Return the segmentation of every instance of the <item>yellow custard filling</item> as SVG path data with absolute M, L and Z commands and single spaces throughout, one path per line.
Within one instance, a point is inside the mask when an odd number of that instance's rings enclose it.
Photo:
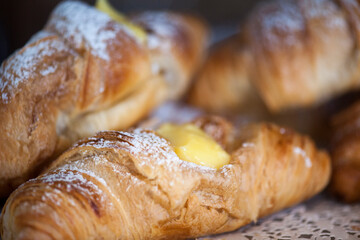
M 163 124 L 157 131 L 158 134 L 168 140 L 173 146 L 176 153 L 182 160 L 205 166 L 216 169 L 218 169 L 225 165 L 229 163 L 230 157 L 228 153 L 215 141 L 203 131 L 195 125 L 191 124 L 178 125 L 172 124 Z
M 131 23 L 126 17 L 115 9 L 109 4 L 108 0 L 97 0 L 96 3 L 96 8 L 101 11 L 105 13 L 111 18 L 121 24 L 122 24 L 128 28 L 141 43 L 145 43 L 147 35 L 145 31 L 140 27 L 135 24 Z

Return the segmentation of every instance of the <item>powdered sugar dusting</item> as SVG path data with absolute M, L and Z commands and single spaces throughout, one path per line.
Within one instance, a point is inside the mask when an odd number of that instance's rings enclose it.
M 67 1 L 61 4 L 55 9 L 49 24 L 53 24 L 58 32 L 62 34 L 63 38 L 67 40 L 71 40 L 75 44 L 75 48 L 81 48 L 84 44 L 88 44 L 91 49 L 93 54 L 106 60 L 109 60 L 109 56 L 107 52 L 106 45 L 107 40 L 115 38 L 116 34 L 113 30 L 106 30 L 106 26 L 111 20 L 109 16 L 96 10 L 85 4 L 78 2 Z
M 181 22 L 174 16 L 168 13 L 162 12 L 147 12 L 141 14 L 140 17 L 134 19 L 141 24 L 139 25 L 144 25 L 151 29 L 155 34 L 150 34 L 147 39 L 148 39 L 148 47 L 151 49 L 159 48 L 168 49 L 171 47 L 171 41 L 164 41 L 159 39 L 160 36 L 166 39 L 170 38 L 174 38 L 179 32 Z
M 254 22 L 259 25 L 252 26 L 250 29 L 261 34 L 261 39 L 270 51 L 272 46 L 278 46 L 283 47 L 283 45 L 290 46 L 298 45 L 301 37 L 306 36 L 306 31 L 315 27 L 315 31 L 319 31 L 317 27 L 321 24 L 326 28 L 332 29 L 339 28 L 347 28 L 345 18 L 341 15 L 339 10 L 332 1 L 324 0 L 302 1 L 295 1 L 286 0 L 282 1 L 278 1 L 263 5 L 256 12 L 250 20 L 250 25 Z M 315 22 L 315 24 L 311 24 L 311 22 Z M 321 37 L 321 30 L 319 34 Z
M 181 160 L 178 157 L 170 146 L 168 142 L 164 139 L 158 136 L 151 132 L 147 132 L 140 129 L 135 129 L 133 133 L 134 133 L 134 141 L 131 141 L 132 145 L 130 148 L 131 153 L 137 155 L 141 154 L 145 157 L 142 158 L 146 161 L 142 161 L 141 164 L 146 164 L 147 160 L 149 157 L 157 159 L 156 164 L 161 165 L 165 164 L 165 162 L 173 162 L 179 164 Z
M 67 50 L 66 46 L 60 41 L 57 39 L 51 38 L 40 41 L 27 46 L 23 49 L 16 52 L 9 58 L 9 60 L 3 63 L 0 69 L 0 86 L 1 96 L 2 102 L 7 103 L 9 99 L 11 94 L 15 88 L 18 88 L 21 83 L 33 77 L 38 68 L 41 68 L 44 57 L 53 55 L 58 52 L 65 51 Z M 43 77 L 56 71 L 56 65 L 49 65 L 48 68 L 41 70 L 40 73 Z
M 77 147 L 84 147 L 88 146 L 92 148 L 97 148 L 101 151 L 106 150 L 113 152 L 121 151 L 120 154 L 127 152 L 138 173 L 144 176 L 155 184 L 158 184 L 162 190 L 166 192 L 169 196 L 170 204 L 174 209 L 184 204 L 188 195 L 200 181 L 201 176 L 213 176 L 218 170 L 203 166 L 181 160 L 176 154 L 168 141 L 149 130 L 137 129 L 130 132 L 123 132 L 113 131 L 100 133 L 94 138 L 90 138 L 86 141 L 77 145 Z M 174 186 L 182 186 L 174 191 Z
M 148 159 L 156 159 L 155 164 L 158 165 L 176 166 L 177 165 L 186 165 L 186 168 L 195 168 L 201 171 L 216 171 L 213 169 L 205 166 L 197 165 L 197 164 L 181 160 L 174 151 L 168 141 L 161 137 L 150 131 L 139 129 L 135 129 L 133 132 L 134 140 L 130 149 L 133 154 L 140 155 L 144 156 L 141 164 L 145 165 Z
M 69 193 L 74 187 L 79 188 L 89 196 L 94 196 L 92 195 L 100 196 L 101 201 L 105 202 L 104 197 L 104 193 L 101 188 L 108 189 L 105 181 L 101 178 L 90 171 L 86 171 L 86 170 L 74 167 L 67 165 L 63 166 L 65 167 L 58 168 L 55 172 L 51 172 L 38 178 L 42 182 L 52 184 L 56 184 L 60 182 L 66 184 L 66 189 Z M 101 183 L 105 187 L 99 187 L 98 184 L 91 181 L 84 177 L 83 175 L 87 175 L 95 179 Z
M 114 132 L 119 140 L 120 141 L 107 140 L 103 138 L 89 138 L 87 142 L 83 145 L 90 145 L 97 148 L 124 148 L 132 155 L 139 159 L 140 167 L 157 167 L 166 166 L 170 168 L 178 168 L 185 165 L 186 168 L 195 168 L 201 171 L 217 171 L 212 168 L 181 160 L 177 155 L 167 140 L 155 134 L 153 131 L 138 128 L 130 132 Z
M 242 147 L 248 148 L 249 147 L 255 147 L 255 144 L 251 142 L 244 142 L 242 145 Z
M 259 19 L 261 26 L 260 30 L 264 37 L 267 42 L 269 42 L 269 45 L 276 43 L 284 43 L 288 45 L 292 45 L 296 44 L 297 40 L 296 33 L 304 30 L 305 26 L 304 19 L 300 11 L 296 5 L 291 1 L 278 1 L 276 7 L 276 9 L 272 4 L 265 7 L 256 15 Z
M 57 67 L 56 65 L 50 65 L 49 67 L 45 69 L 40 71 L 40 74 L 44 76 L 49 75 L 47 74 L 54 73 L 56 71 Z
M 2 93 L 1 96 L 1 100 L 2 98 L 3 102 L 8 102 L 8 94 L 6 93 Z
M 176 17 L 171 15 L 171 14 L 164 12 L 149 12 L 141 14 L 141 18 L 139 20 L 144 23 L 151 25 L 151 29 L 158 35 L 171 37 L 172 36 L 176 35 L 178 32 L 178 25 L 180 25 L 180 21 L 177 20 Z M 170 21 L 173 24 L 169 24 Z
M 33 35 L 27 43 L 28 44 L 34 43 L 35 42 L 41 39 L 52 36 L 56 36 L 55 34 L 44 30 L 40 31 Z
M 305 162 L 305 166 L 308 168 L 312 167 L 312 164 L 311 159 L 310 159 L 305 151 L 299 147 L 294 147 L 293 150 L 294 153 L 299 155 L 303 158 Z
M 327 27 L 332 28 L 338 27 L 342 28 L 346 28 L 347 24 L 345 18 L 341 17 L 338 16 L 340 15 L 336 15 L 336 12 L 339 11 L 337 7 L 333 2 L 326 0 L 314 0 L 310 2 L 310 7 L 307 3 L 306 11 L 304 11 L 305 17 L 308 19 L 316 19 L 320 18 L 325 19 L 324 23 Z
M 107 47 L 109 41 L 116 39 L 118 32 L 122 30 L 132 36 L 134 35 L 128 28 L 114 22 L 112 20 L 109 16 L 92 7 L 80 2 L 72 2 L 63 2 L 55 9 L 50 20 L 49 25 L 54 27 L 57 32 L 66 40 L 71 42 L 75 48 L 80 49 L 84 47 L 90 48 L 91 52 L 96 56 L 105 60 L 110 60 Z

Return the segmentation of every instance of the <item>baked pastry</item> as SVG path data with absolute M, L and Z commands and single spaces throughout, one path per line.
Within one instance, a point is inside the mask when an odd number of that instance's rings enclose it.
M 190 90 L 189 100 L 193 104 L 204 109 L 209 112 L 222 113 L 251 111 L 262 112 L 266 111 L 265 106 L 258 95 L 256 90 L 251 84 L 249 80 L 249 76 L 251 69 L 249 63 L 250 53 L 241 34 L 237 34 L 219 43 L 212 47 L 207 57 L 196 78 L 194 84 Z
M 153 64 L 152 70 L 160 73 L 166 78 L 169 90 L 169 99 L 175 100 L 182 96 L 184 92 L 188 89 L 189 84 L 198 68 L 204 59 L 204 55 L 207 44 L 206 38 L 208 35 L 208 30 L 205 26 L 205 23 L 199 18 L 192 15 L 184 14 L 180 15 L 172 12 L 143 12 L 145 13 L 135 14 L 130 16 L 131 20 L 147 32 L 147 46 L 150 51 L 150 59 Z
M 308 1 L 293 0 L 275 1 L 263 3 L 254 10 L 243 25 L 241 31 L 235 37 L 222 41 L 206 61 L 194 85 L 190 95 L 189 102 L 212 111 L 229 111 L 247 104 L 255 89 L 267 106 L 273 112 L 278 112 L 284 109 L 299 107 L 307 107 L 321 103 L 335 96 L 360 86 L 360 76 L 358 48 L 359 42 L 360 3 L 355 0 L 314 0 Z M 219 54 L 229 64 L 222 64 L 218 59 Z
M 330 160 L 326 153 L 317 149 L 311 140 L 290 130 L 266 123 L 250 125 L 245 128 L 236 130 L 222 118 L 199 118 L 192 124 L 161 127 L 156 131 L 137 129 L 127 132 L 106 131 L 79 142 L 59 157 L 46 172 L 22 185 L 9 196 L 1 215 L 1 239 L 171 239 L 186 238 L 231 231 L 259 218 L 309 198 L 323 189 L 328 181 L 330 173 Z M 192 162 L 183 161 L 179 157 L 182 150 L 183 156 L 195 161 L 200 156 L 220 157 L 224 165 L 206 165 L 214 163 L 200 158 L 199 165 Z
M 115 22 L 107 15 L 92 7 L 80 2 L 67 1 L 57 5 L 44 29 L 38 33 L 21 49 L 8 58 L 0 67 L 0 168 L 0 196 L 5 196 L 13 189 L 40 170 L 42 165 L 46 164 L 78 139 L 89 136 L 100 130 L 113 129 L 117 130 L 127 128 L 142 118 L 151 110 L 165 100 L 171 98 L 178 98 L 184 91 L 197 63 L 203 54 L 206 40 L 206 26 L 198 18 L 176 14 L 154 13 L 154 26 L 158 15 L 162 16 L 162 26 L 173 30 L 165 36 L 154 31 L 147 39 L 145 30 L 138 26 Z M 152 39 L 170 46 L 172 50 L 162 57 L 163 62 L 167 60 L 172 64 L 164 64 L 157 60 L 157 56 L 150 47 Z M 184 72 L 185 76 L 178 76 L 179 68 Z M 175 94 L 172 86 L 181 86 Z M 180 44 L 179 36 L 187 41 Z M 145 17 L 153 14 L 144 12 Z M 177 54 L 182 51 L 182 55 Z
M 333 170 L 330 189 L 333 193 L 341 199 L 347 202 L 353 202 L 360 201 L 360 128 L 358 123 L 360 116 L 360 101 L 351 106 L 336 115 L 332 120 L 334 135 L 332 141 L 332 148 L 331 152 L 332 158 Z

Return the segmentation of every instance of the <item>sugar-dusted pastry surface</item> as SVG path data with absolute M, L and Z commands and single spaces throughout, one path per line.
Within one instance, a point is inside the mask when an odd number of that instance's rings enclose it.
M 241 27 L 239 33 L 218 43 L 210 52 L 192 88 L 189 100 L 191 103 L 215 112 L 224 111 L 242 110 L 249 106 L 258 105 L 258 95 L 266 105 L 269 110 L 276 112 L 291 108 L 304 107 L 310 107 L 324 102 L 344 93 L 360 87 L 359 57 L 357 53 L 359 42 L 360 5 L 358 1 L 352 0 L 314 0 L 310 1 L 292 0 L 287 1 L 277 0 L 264 2 L 254 9 Z
M 162 15 L 162 27 L 171 29 L 171 35 L 162 35 L 155 32 L 149 34 L 149 39 L 140 37 L 134 30 L 136 28 L 146 34 L 145 29 L 135 23 L 116 22 L 105 13 L 83 3 L 75 1 L 66 1 L 59 4 L 53 11 L 44 29 L 33 36 L 27 44 L 2 63 L 0 70 L 0 166 L 0 196 L 6 196 L 19 185 L 31 177 L 35 176 L 50 162 L 80 138 L 88 137 L 102 130 L 118 130 L 130 127 L 143 118 L 157 106 L 168 99 L 176 99 L 182 96 L 196 67 L 202 58 L 207 37 L 207 28 L 203 21 L 195 17 L 174 13 L 170 14 L 152 13 L 147 12 L 139 15 L 154 16 Z M 161 56 L 150 47 L 151 38 L 156 39 L 157 43 L 171 46 L 171 50 L 161 57 L 162 61 L 170 64 L 160 64 L 156 56 Z M 180 44 L 179 35 L 186 39 L 186 43 Z M 177 21 L 167 21 L 168 17 Z M 186 74 L 180 77 L 179 72 Z M 157 25 L 149 20 L 149 24 Z
M 231 231 L 259 218 L 309 198 L 323 189 L 329 180 L 330 166 L 328 155 L 324 152 L 317 149 L 311 140 L 290 130 L 266 123 L 251 125 L 241 129 L 235 129 L 222 118 L 199 118 L 193 122 L 221 145 L 231 156 L 230 163 L 225 165 L 218 170 L 180 160 L 167 140 L 157 135 L 154 131 L 138 129 L 128 132 L 102 132 L 93 137 L 81 141 L 57 159 L 48 170 L 37 178 L 29 181 L 16 190 L 10 197 L 4 207 L 1 217 L 1 231 L 3 239 L 15 239 L 24 236 L 39 239 L 87 239 L 91 238 L 154 239 L 166 239 L 186 238 Z

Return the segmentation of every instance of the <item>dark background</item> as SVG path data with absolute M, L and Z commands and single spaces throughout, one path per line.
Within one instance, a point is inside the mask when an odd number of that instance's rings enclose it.
M 260 0 L 171 0 L 110 0 L 110 3 L 119 10 L 124 13 L 144 10 L 171 10 L 185 12 L 192 12 L 203 16 L 211 25 L 213 32 L 213 41 L 216 41 L 235 32 L 240 23 L 248 13 Z M 15 50 L 22 47 L 32 35 L 43 28 L 52 10 L 61 0 L 0 0 L 0 63 L 10 54 Z M 94 4 L 96 0 L 83 0 L 90 4 Z

